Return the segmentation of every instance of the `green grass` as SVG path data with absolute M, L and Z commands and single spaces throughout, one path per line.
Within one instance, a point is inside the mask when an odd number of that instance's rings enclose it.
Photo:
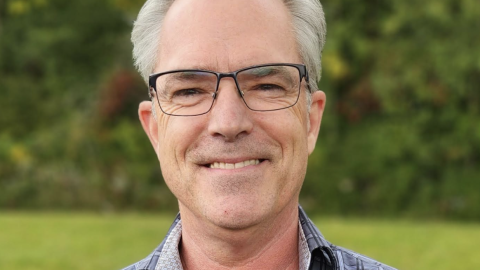
M 14 269 L 31 270 L 35 269 L 64 270 L 119 269 L 144 257 L 159 244 L 173 219 L 173 216 L 132 214 L 121 215 L 69 214 L 47 213 L 10 213 L 0 213 L 0 269 Z M 480 260 L 478 242 L 480 238 L 480 224 L 466 224 L 431 222 L 423 222 L 345 219 L 321 217 L 314 220 L 327 239 L 336 244 L 360 252 L 403 270 L 423 270 L 480 269 Z

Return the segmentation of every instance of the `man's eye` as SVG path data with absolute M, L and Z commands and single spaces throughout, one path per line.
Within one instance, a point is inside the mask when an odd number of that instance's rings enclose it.
M 186 97 L 198 95 L 203 93 L 204 92 L 198 89 L 191 88 L 189 89 L 184 89 L 175 91 L 172 95 L 172 97 Z
M 277 90 L 284 90 L 284 88 L 278 85 L 274 84 L 261 84 L 256 87 L 256 90 L 268 91 Z

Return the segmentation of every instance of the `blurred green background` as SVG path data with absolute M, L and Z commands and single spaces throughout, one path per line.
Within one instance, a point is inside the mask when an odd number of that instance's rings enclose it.
M 478 0 L 375 1 L 325 0 L 323 4 L 327 18 L 328 32 L 323 61 L 324 70 L 320 88 L 328 94 L 327 110 L 316 150 L 311 157 L 301 202 L 308 211 L 326 214 L 479 220 L 480 216 L 480 61 L 480 9 Z M 176 211 L 176 202 L 163 183 L 157 160 L 137 119 L 137 103 L 147 98 L 147 90 L 140 77 L 132 67 L 130 35 L 132 23 L 144 1 L 139 0 L 77 1 L 51 0 L 2 0 L 0 8 L 0 209 L 39 209 L 114 211 L 132 210 L 153 211 L 165 210 Z
M 480 5 L 478 0 L 405 0 L 383 1 L 323 0 L 329 30 L 323 56 L 323 76 L 320 87 L 328 96 L 327 107 L 316 151 L 312 154 L 301 198 L 302 206 L 313 216 L 331 216 L 314 219 L 330 240 L 384 261 L 401 269 L 474 269 L 480 266 L 474 251 L 480 231 L 480 73 Z M 175 199 L 164 185 L 156 157 L 137 119 L 137 103 L 148 98 L 145 85 L 132 66 L 130 35 L 132 24 L 144 0 L 0 0 L 0 269 L 115 269 L 146 256 L 161 240 L 177 208 Z M 168 216 L 145 214 L 167 212 Z

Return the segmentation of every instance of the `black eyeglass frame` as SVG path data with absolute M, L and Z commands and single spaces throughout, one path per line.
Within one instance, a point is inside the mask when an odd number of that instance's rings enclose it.
M 211 110 L 216 99 L 220 82 L 221 79 L 227 77 L 233 78 L 237 89 L 237 91 L 247 108 L 253 111 L 265 112 L 281 110 L 289 108 L 295 105 L 298 101 L 301 91 L 301 83 L 303 78 L 305 78 L 306 85 L 309 92 L 311 92 L 309 82 L 309 77 L 307 69 L 304 64 L 284 63 L 272 63 L 268 64 L 264 64 L 251 66 L 247 67 L 231 72 L 225 73 L 217 72 L 209 70 L 197 69 L 181 69 L 173 70 L 152 74 L 149 77 L 149 96 L 152 102 L 155 95 L 156 97 L 157 101 L 160 108 L 163 113 L 167 115 L 174 116 L 182 116 L 186 117 L 191 116 L 197 116 L 207 114 Z M 286 66 L 295 67 L 299 72 L 300 77 L 299 86 L 297 97 L 294 103 L 288 106 L 277 109 L 263 110 L 258 110 L 250 108 L 244 98 L 244 95 L 239 86 L 237 79 L 237 74 L 243 71 L 255 68 L 267 67 L 265 66 Z M 215 91 L 212 96 L 212 101 L 211 105 L 208 110 L 202 113 L 190 115 L 183 115 L 168 113 L 164 111 L 158 99 L 157 91 L 156 86 L 156 82 L 157 78 L 163 75 L 177 72 L 204 72 L 216 75 L 217 80 L 216 87 Z

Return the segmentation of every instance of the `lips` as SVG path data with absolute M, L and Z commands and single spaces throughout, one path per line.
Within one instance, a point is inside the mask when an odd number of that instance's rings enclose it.
M 259 164 L 262 161 L 258 159 L 250 159 L 252 160 L 247 160 L 239 162 L 233 163 L 219 162 L 215 162 L 210 164 L 209 167 L 213 169 L 236 169 Z

